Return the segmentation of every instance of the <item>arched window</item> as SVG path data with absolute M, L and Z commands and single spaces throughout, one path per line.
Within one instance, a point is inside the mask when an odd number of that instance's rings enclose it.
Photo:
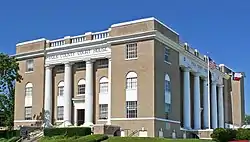
M 164 93 L 165 101 L 165 118 L 168 119 L 168 117 L 171 107 L 171 89 L 170 82 L 170 78 L 168 74 L 165 74 L 165 92 L 164 90 L 165 94 Z
M 126 89 L 137 89 L 137 74 L 134 72 L 129 72 L 126 77 Z
M 78 95 L 84 95 L 85 93 L 85 87 L 86 83 L 85 79 L 80 79 L 78 82 Z
M 64 81 L 60 81 L 58 85 L 58 96 L 63 96 L 64 94 Z
M 25 87 L 25 96 L 32 96 L 32 93 L 33 87 L 32 83 L 27 83 Z
M 108 93 L 108 81 L 109 81 L 107 77 L 102 77 L 99 82 L 99 84 L 100 90 L 99 88 L 100 92 L 101 93 Z

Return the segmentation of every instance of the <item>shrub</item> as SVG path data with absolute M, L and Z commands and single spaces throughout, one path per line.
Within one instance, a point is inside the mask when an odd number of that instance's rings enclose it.
M 2 130 L 4 131 L 0 131 L 0 138 L 4 138 L 9 139 L 13 137 L 19 137 L 20 135 L 20 130 Z
M 239 140 L 250 140 L 250 129 L 244 129 L 240 128 L 237 130 L 236 139 Z
M 62 135 L 67 137 L 78 136 L 83 136 L 90 135 L 91 133 L 91 128 L 83 127 L 70 127 L 66 128 L 48 128 L 44 129 L 44 136 L 50 137 L 55 136 Z
M 226 129 L 220 128 L 216 128 L 218 129 L 215 129 L 211 135 L 211 136 L 214 141 L 221 142 L 227 142 L 234 139 L 235 137 L 234 135 L 234 137 L 229 135 L 229 133 L 232 134 L 230 133 L 234 134 L 234 131 Z

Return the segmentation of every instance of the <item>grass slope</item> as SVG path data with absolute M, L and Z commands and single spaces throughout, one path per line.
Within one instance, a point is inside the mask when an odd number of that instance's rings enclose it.
M 147 138 L 131 137 L 110 137 L 109 139 L 104 142 L 212 142 L 211 140 L 207 140 L 191 139 L 173 139 L 157 138 Z

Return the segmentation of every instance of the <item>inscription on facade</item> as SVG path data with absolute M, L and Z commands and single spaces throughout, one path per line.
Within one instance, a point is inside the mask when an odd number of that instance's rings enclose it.
M 76 56 L 89 55 L 97 53 L 105 52 L 109 50 L 108 49 L 107 47 L 101 47 L 103 48 L 98 48 L 92 49 L 82 50 L 75 52 L 70 52 L 62 54 L 56 55 L 50 55 L 45 58 L 48 60 L 62 59 L 65 58 L 72 57 Z

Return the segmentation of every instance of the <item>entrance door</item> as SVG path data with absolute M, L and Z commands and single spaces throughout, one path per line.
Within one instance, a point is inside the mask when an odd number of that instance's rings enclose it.
M 77 126 L 79 126 L 83 124 L 84 124 L 85 112 L 85 110 L 83 109 L 77 109 L 77 116 L 78 120 L 77 118 L 78 122 L 77 120 Z

